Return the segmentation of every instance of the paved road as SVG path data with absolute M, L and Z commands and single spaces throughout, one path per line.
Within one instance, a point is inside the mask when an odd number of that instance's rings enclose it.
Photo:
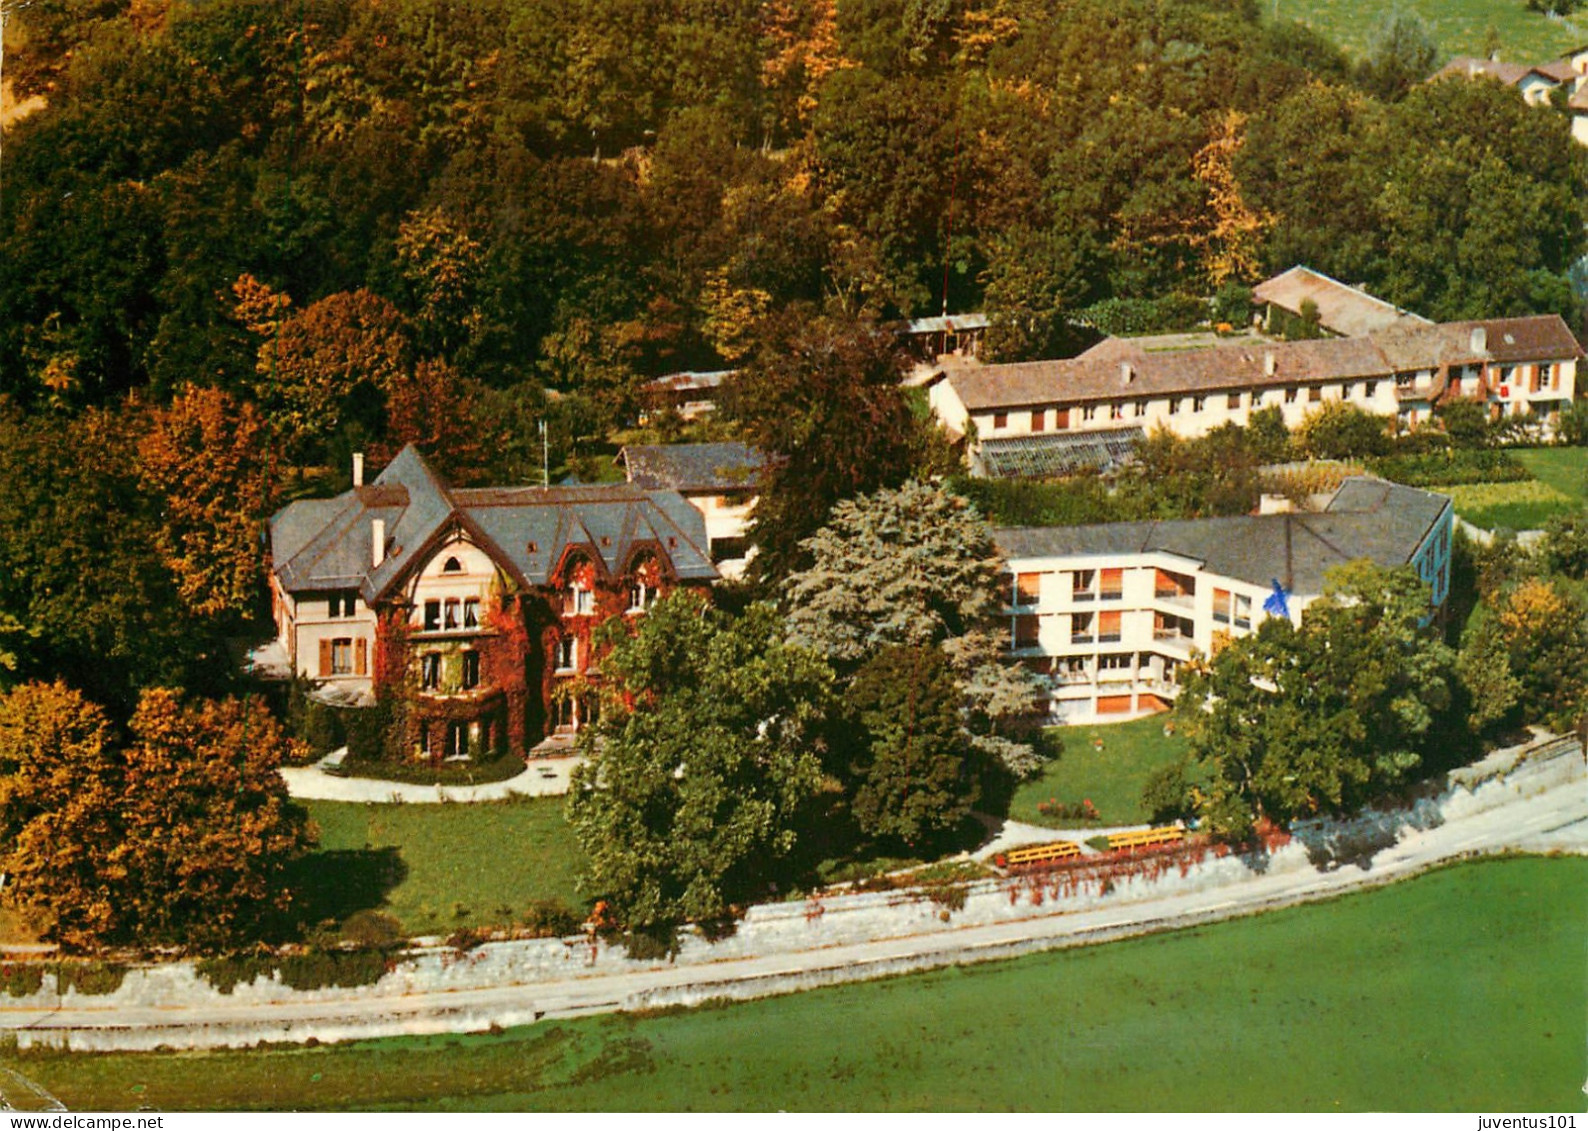
M 898 935 L 842 945 L 796 947 L 752 956 L 605 970 L 572 963 L 560 977 L 425 993 L 377 992 L 343 999 L 326 990 L 312 1000 L 256 1002 L 214 1001 L 189 1007 L 117 1007 L 74 997 L 70 1008 L 24 1014 L 0 1000 L 0 1030 L 30 1030 L 39 1037 L 76 1029 L 72 1043 L 92 1047 L 205 1046 L 273 1039 L 344 1039 L 513 1025 L 540 1019 L 724 997 L 751 997 L 800 988 L 1100 941 L 1205 922 L 1321 898 L 1406 877 L 1443 861 L 1515 848 L 1588 851 L 1588 781 L 1575 754 L 1573 778 L 1528 790 L 1493 807 L 1409 833 L 1365 862 L 1320 871 L 1310 866 L 1250 874 L 1239 881 L 1137 902 L 1066 911 L 1053 905 L 1020 909 L 1024 917 L 960 926 L 900 914 Z

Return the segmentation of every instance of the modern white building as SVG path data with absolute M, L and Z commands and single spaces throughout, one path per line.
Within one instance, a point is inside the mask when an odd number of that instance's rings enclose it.
M 1322 511 L 1190 520 L 995 530 L 995 540 L 1008 561 L 1008 653 L 1048 681 L 1047 709 L 1055 721 L 1074 722 L 1120 719 L 1167 708 L 1178 691 L 1179 671 L 1195 650 L 1210 656 L 1227 640 L 1251 633 L 1266 616 L 1287 615 L 1298 622 L 1304 608 L 1322 594 L 1326 570 L 1363 557 L 1390 568 L 1410 564 L 1430 586 L 1432 607 L 1442 606 L 1448 593 L 1453 511 L 1447 497 L 1366 477 L 1347 479 Z

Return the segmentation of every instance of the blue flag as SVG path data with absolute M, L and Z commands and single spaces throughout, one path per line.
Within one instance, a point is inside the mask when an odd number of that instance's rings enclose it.
M 1263 604 L 1264 611 L 1269 614 L 1289 619 L 1288 594 L 1277 579 L 1271 579 L 1272 591 Z

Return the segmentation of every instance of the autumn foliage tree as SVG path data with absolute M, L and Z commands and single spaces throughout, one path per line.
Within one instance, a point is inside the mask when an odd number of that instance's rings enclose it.
M 160 547 L 186 608 L 202 617 L 244 613 L 261 592 L 263 563 L 258 540 L 260 524 L 272 510 L 275 494 L 275 465 L 268 426 L 258 408 L 220 389 L 188 387 L 165 408 L 154 409 L 137 449 L 141 485 L 160 499 Z
M 48 936 L 74 948 L 124 944 L 212 948 L 254 941 L 291 902 L 281 882 L 285 866 L 313 842 L 305 813 L 291 804 L 277 769 L 289 739 L 258 700 L 184 703 L 174 691 L 147 691 L 129 723 L 130 741 L 117 745 L 100 710 L 66 685 L 29 683 L 0 698 L 0 867 L 12 877 L 4 896 L 41 917 Z
M 120 920 L 117 904 L 122 878 L 107 866 L 107 857 L 120 840 L 118 769 L 110 744 L 110 729 L 103 712 L 65 684 L 24 683 L 0 698 L 0 871 L 8 876 L 0 898 L 48 922 L 48 934 L 68 946 L 86 946 L 115 936 Z

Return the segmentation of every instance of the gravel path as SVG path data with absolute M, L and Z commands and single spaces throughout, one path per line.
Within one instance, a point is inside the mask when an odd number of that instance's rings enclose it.
M 310 767 L 283 767 L 280 772 L 292 797 L 302 799 L 379 803 L 461 803 L 498 801 L 513 796 L 559 796 L 567 793 L 571 771 L 585 760 L 579 755 L 532 757 L 521 774 L 499 782 L 470 786 L 425 785 L 339 775 L 327 772 L 338 751 Z

